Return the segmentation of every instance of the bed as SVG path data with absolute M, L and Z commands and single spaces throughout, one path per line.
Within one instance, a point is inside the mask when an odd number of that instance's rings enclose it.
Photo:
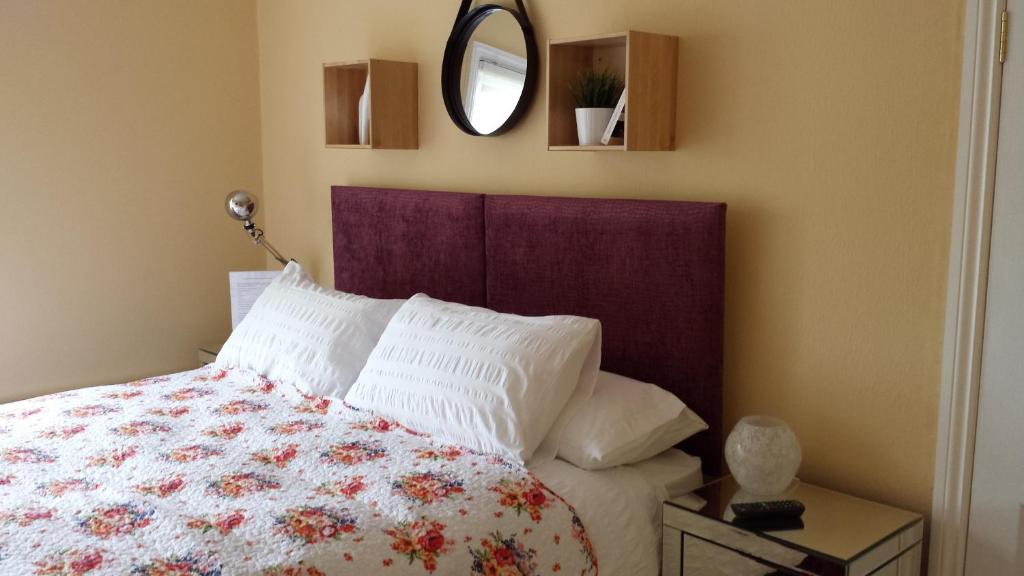
M 332 398 L 311 395 L 248 370 L 213 367 L 114 386 L 83 389 L 0 406 L 0 573 L 50 574 L 424 574 L 616 574 L 657 572 L 657 504 L 664 495 L 645 483 L 640 466 L 587 473 L 557 459 L 529 469 L 506 458 L 457 446 Z M 656 384 L 680 397 L 707 421 L 709 428 L 680 447 L 703 462 L 704 473 L 717 474 L 721 465 L 721 391 L 725 208 L 723 204 L 547 198 L 337 187 L 332 190 L 336 289 L 377 298 L 407 298 L 421 291 L 443 300 L 525 315 L 572 314 L 602 321 L 602 369 Z

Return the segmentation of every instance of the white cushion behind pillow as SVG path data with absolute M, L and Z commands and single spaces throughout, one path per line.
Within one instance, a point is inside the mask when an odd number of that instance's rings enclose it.
M 642 461 L 655 456 L 708 427 L 706 423 L 673 394 L 654 385 L 601 370 L 598 375 L 593 395 L 581 405 L 562 433 L 558 457 L 584 469 L 595 470 Z
M 293 384 L 310 394 L 343 398 L 359 373 L 388 322 L 401 305 L 403 300 L 380 300 L 322 288 L 313 282 L 296 262 L 290 262 L 279 277 L 267 286 L 240 324 L 234 330 L 217 357 L 216 364 L 221 367 L 240 367 L 254 370 L 272 380 Z
M 420 293 L 407 301 L 392 319 L 355 384 L 345 399 L 348 404 L 396 419 L 407 426 L 480 451 L 497 453 L 524 462 L 533 458 L 535 462 L 554 457 L 562 427 L 570 420 L 575 408 L 591 394 L 600 362 L 600 322 L 576 316 L 525 317 L 431 299 Z

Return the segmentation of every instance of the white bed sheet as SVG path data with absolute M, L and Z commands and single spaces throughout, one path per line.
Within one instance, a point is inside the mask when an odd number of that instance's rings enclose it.
M 655 479 L 664 468 L 664 461 L 658 463 L 656 457 L 648 468 L 642 463 L 596 471 L 586 471 L 562 460 L 556 460 L 531 467 L 531 471 L 544 483 L 571 504 L 582 521 L 592 541 L 601 576 L 658 576 L 660 569 L 662 522 L 662 503 L 667 499 L 696 489 L 702 482 L 700 458 L 689 456 L 681 458 L 682 452 L 674 451 L 673 462 L 682 464 L 670 491 L 659 481 Z

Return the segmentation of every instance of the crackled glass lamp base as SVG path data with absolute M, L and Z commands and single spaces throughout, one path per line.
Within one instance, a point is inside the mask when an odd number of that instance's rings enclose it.
M 746 491 L 759 496 L 771 496 L 780 494 L 788 488 L 793 480 L 801 462 L 802 454 L 798 440 L 787 424 L 782 420 L 767 416 L 746 416 L 739 421 L 727 438 L 725 449 L 725 456 L 730 471 L 739 485 Z

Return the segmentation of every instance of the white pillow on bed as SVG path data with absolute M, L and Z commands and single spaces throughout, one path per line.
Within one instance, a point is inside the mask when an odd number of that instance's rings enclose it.
M 216 365 L 220 367 L 239 367 L 253 370 L 272 380 L 293 384 L 310 394 L 343 398 L 361 370 L 389 320 L 402 304 L 403 300 L 380 300 L 327 289 L 316 285 L 295 262 L 290 262 L 279 277 L 268 286 L 233 332 L 217 356 Z
M 344 400 L 350 405 L 396 419 L 406 426 L 479 451 L 496 453 L 523 462 L 531 459 L 535 462 L 555 457 L 560 433 L 578 405 L 590 397 L 600 362 L 600 323 L 596 320 L 573 316 L 525 317 L 436 300 L 420 293 L 407 301 L 391 320 L 358 379 Z
M 654 385 L 601 370 L 598 375 L 593 395 L 581 406 L 563 431 L 559 448 L 558 457 L 586 470 L 602 469 L 650 459 L 709 426 L 673 394 Z
M 669 449 L 653 457 L 631 464 L 624 467 L 639 472 L 653 486 L 663 491 L 663 499 L 675 498 L 694 491 L 703 484 L 703 478 L 700 458 L 688 454 L 679 449 Z

